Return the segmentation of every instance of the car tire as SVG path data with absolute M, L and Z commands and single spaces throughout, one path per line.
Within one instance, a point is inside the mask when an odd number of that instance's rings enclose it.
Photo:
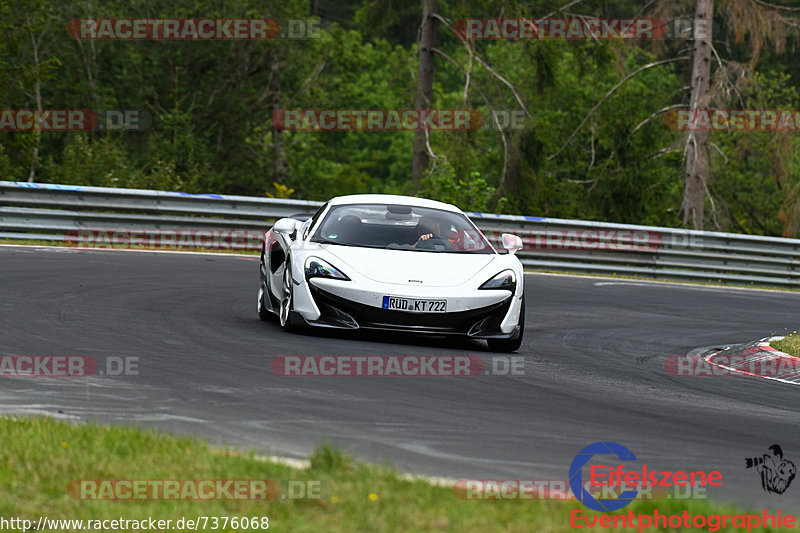
M 265 307 L 264 300 L 266 296 L 266 291 L 268 290 L 262 282 L 261 288 L 259 292 L 258 309 L 259 318 L 263 321 L 274 321 L 275 315 Z
M 524 294 L 521 303 L 521 309 L 518 323 L 519 327 L 519 334 L 517 338 L 511 339 L 488 339 L 487 342 L 490 350 L 500 352 L 511 352 L 516 351 L 521 347 L 524 332 L 525 318 L 525 301 Z

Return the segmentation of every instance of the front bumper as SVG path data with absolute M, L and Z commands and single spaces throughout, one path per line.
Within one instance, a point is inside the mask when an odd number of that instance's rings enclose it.
M 319 311 L 319 319 L 309 320 L 297 314 L 307 325 L 345 329 L 364 329 L 426 334 L 464 336 L 481 339 L 516 338 L 520 333 L 518 326 L 505 333 L 501 330 L 501 325 L 508 314 L 515 297 L 512 293 L 500 301 L 486 306 L 473 309 L 442 313 L 413 313 L 379 308 L 338 296 L 320 287 L 309 284 L 310 295 Z

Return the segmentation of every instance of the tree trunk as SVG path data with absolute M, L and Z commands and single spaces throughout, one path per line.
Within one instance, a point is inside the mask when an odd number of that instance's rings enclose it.
M 273 127 L 272 129 L 273 137 L 273 180 L 280 184 L 285 184 L 288 176 L 288 168 L 285 150 L 284 135 L 283 131 Z
M 286 184 L 288 176 L 288 165 L 286 157 L 284 133 L 282 129 L 277 128 L 273 125 L 271 129 L 272 135 L 272 148 L 273 152 L 272 165 L 272 181 L 281 184 Z M 281 102 L 282 92 L 278 72 L 283 63 L 278 61 L 276 57 L 272 68 L 277 85 L 272 91 L 272 107 L 273 113 L 281 108 Z M 272 75 L 269 79 L 273 79 Z
M 35 138 L 28 178 L 28 182 L 34 182 L 36 175 L 36 167 L 38 160 L 38 158 L 41 134 L 41 130 L 37 127 L 34 133 Z M 35 83 L 35 93 L 37 110 L 42 110 L 41 87 L 40 81 L 37 79 Z M 37 61 L 37 71 L 38 69 L 38 59 Z
M 30 35 L 32 46 L 34 64 L 36 75 L 36 80 L 34 84 L 35 97 L 37 110 L 41 111 L 43 106 L 42 101 L 41 92 L 39 52 L 39 44 L 34 37 L 32 31 Z M 37 125 L 34 132 L 34 144 L 27 182 L 34 182 L 36 175 L 36 166 L 38 162 L 38 158 L 41 134 L 41 130 Z
M 429 109 L 432 103 L 432 99 L 434 68 L 434 51 L 436 36 L 436 29 L 438 22 L 433 16 L 438 10 L 438 0 L 423 0 L 423 12 L 419 51 L 418 82 L 418 89 L 415 104 L 415 109 Z M 422 173 L 428 168 L 429 158 L 426 143 L 426 130 L 416 130 L 414 140 L 412 168 L 412 177 L 415 188 L 418 187 Z
M 694 229 L 703 230 L 705 194 L 708 177 L 708 148 L 707 143 L 708 131 L 688 131 L 686 143 L 686 157 L 684 173 L 685 185 L 683 204 L 683 223 L 686 227 L 691 222 Z M 714 0 L 697 0 L 696 6 L 693 62 L 691 77 L 691 95 L 689 108 L 694 118 L 697 109 L 707 108 L 709 104 L 709 94 L 711 59 L 711 35 Z

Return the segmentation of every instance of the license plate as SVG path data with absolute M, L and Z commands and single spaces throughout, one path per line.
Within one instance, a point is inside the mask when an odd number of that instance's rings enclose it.
M 432 313 L 442 313 L 446 312 L 447 303 L 446 300 L 437 300 L 411 299 L 387 296 L 383 296 L 382 309 L 405 311 L 407 312 Z

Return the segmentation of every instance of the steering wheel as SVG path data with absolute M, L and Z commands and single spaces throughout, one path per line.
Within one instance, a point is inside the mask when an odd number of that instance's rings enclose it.
M 441 238 L 434 237 L 418 242 L 415 248 L 422 249 L 428 249 L 432 250 L 441 249 L 450 250 L 454 249 L 453 245 L 449 240 Z

